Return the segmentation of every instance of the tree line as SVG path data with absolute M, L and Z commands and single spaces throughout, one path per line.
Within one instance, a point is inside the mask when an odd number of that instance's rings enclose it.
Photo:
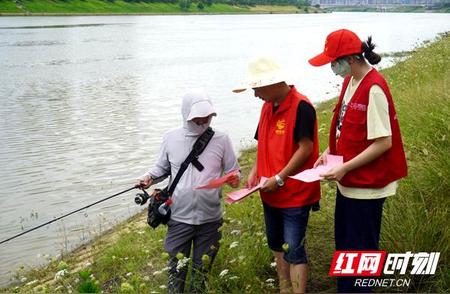
M 197 6 L 202 5 L 203 7 L 210 6 L 215 3 L 220 3 L 237 6 L 244 6 L 267 5 L 291 5 L 299 7 L 310 6 L 311 4 L 310 0 L 122 0 L 130 3 L 173 3 L 171 4 L 178 3 L 187 2 L 196 4 Z M 115 2 L 115 0 L 105 0 L 111 2 Z

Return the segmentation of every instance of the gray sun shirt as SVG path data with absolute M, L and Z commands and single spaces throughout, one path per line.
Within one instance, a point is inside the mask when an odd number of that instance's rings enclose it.
M 233 149 L 231 141 L 227 134 L 215 130 L 214 135 L 198 159 L 205 168 L 201 171 L 197 170 L 191 162 L 180 179 L 172 195 L 171 219 L 180 222 L 193 225 L 197 225 L 220 220 L 223 213 L 221 205 L 221 188 L 209 189 L 195 189 L 196 187 L 204 185 L 210 181 L 221 177 L 222 172 L 227 173 L 239 169 L 237 159 Z M 169 185 L 173 181 L 181 165 L 189 154 L 195 142 L 203 131 L 209 126 L 211 119 L 206 124 L 199 126 L 192 122 L 192 118 L 210 115 L 215 115 L 210 99 L 204 91 L 197 91 L 184 95 L 181 111 L 183 118 L 183 126 L 165 133 L 163 139 L 157 162 L 144 176 L 149 175 L 154 178 L 170 173 Z
M 235 154 L 229 137 L 224 133 L 216 131 L 214 135 L 198 159 L 205 169 L 200 172 L 191 163 L 183 174 L 174 191 L 172 199 L 173 203 L 171 207 L 172 212 L 171 219 L 181 222 L 194 225 L 202 224 L 218 220 L 222 218 L 222 210 L 220 201 L 221 197 L 221 188 L 196 190 L 195 187 L 207 184 L 209 181 L 220 177 L 222 172 L 228 173 L 239 168 Z M 177 173 L 180 167 L 190 152 L 194 143 L 198 137 L 188 136 L 185 135 L 185 129 L 181 128 L 167 132 L 163 137 L 163 141 L 157 162 L 153 168 L 149 170 L 147 174 L 154 178 L 158 177 L 171 172 L 169 184 L 171 184 Z

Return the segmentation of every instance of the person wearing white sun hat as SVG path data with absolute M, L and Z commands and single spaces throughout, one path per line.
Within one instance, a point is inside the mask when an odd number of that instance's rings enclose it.
M 253 89 L 285 82 L 286 80 L 286 74 L 276 62 L 273 58 L 269 57 L 260 57 L 256 58 L 249 63 L 246 79 L 240 86 L 233 89 L 233 92 L 238 93 L 242 92 L 250 88 Z
M 247 187 L 254 187 L 261 177 L 269 178 L 260 190 L 264 210 L 264 214 L 268 244 L 275 257 L 281 292 L 291 292 L 298 293 L 305 292 L 307 277 L 307 258 L 304 244 L 307 224 L 311 207 L 320 201 L 320 182 L 306 183 L 294 180 L 288 177 L 311 167 L 318 158 L 319 150 L 316 116 L 314 107 L 307 97 L 299 93 L 294 86 L 286 84 L 286 76 L 279 65 L 270 57 L 260 57 L 251 61 L 248 66 L 247 77 L 243 83 L 232 91 L 238 94 L 248 89 L 254 89 L 254 95 L 264 101 L 255 137 L 257 141 L 257 158 L 247 180 Z

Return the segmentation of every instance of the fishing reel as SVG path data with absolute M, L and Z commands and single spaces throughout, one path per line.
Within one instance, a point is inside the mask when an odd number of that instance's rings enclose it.
M 149 200 L 151 196 L 143 189 L 142 188 L 142 193 L 137 193 L 134 200 L 137 205 L 143 205 Z
M 153 228 L 157 228 L 161 223 L 166 225 L 170 218 L 171 212 L 170 205 L 172 204 L 172 200 L 168 193 L 167 188 L 163 189 L 155 189 L 151 196 L 143 188 L 141 193 L 137 193 L 135 199 L 134 198 L 135 203 L 142 206 L 148 202 L 149 204 L 148 208 L 147 223 Z

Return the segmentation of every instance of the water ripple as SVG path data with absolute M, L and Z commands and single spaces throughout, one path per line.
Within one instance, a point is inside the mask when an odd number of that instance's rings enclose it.
M 66 28 L 87 27 L 94 27 L 105 26 L 130 25 L 130 23 L 97 23 L 95 24 L 73 24 L 53 25 L 42 25 L 22 26 L 2 26 L 1 25 L 0 30 L 17 29 L 37 29 L 58 28 Z

